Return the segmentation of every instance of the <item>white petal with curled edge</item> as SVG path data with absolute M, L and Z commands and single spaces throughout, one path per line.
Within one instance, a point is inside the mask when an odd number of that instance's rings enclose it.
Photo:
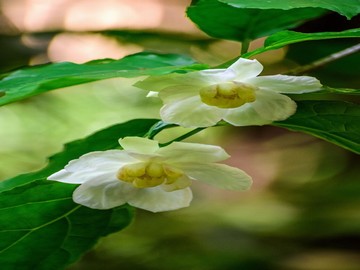
M 255 111 L 264 118 L 266 118 L 272 121 L 278 121 L 285 120 L 296 112 L 297 105 L 293 100 L 286 96 L 275 92 L 267 91 L 257 91 L 256 96 L 257 94 L 256 101 L 252 105 Z
M 254 78 L 248 80 L 247 83 L 252 84 L 258 87 L 262 90 L 266 90 L 273 91 L 279 93 L 298 94 L 312 92 L 320 90 L 322 86 L 319 80 L 313 77 L 307 76 L 298 76 L 276 75 L 271 76 L 262 76 Z
M 68 171 L 75 172 L 81 170 L 87 171 L 106 170 L 113 170 L 114 168 L 118 168 L 122 164 L 131 162 L 136 161 L 132 157 L 122 150 L 108 150 L 106 151 L 97 151 L 88 153 L 83 155 L 78 159 L 72 160 L 66 165 L 64 169 Z
M 169 145 L 165 147 L 159 149 L 158 154 L 164 158 L 164 161 L 168 163 L 191 162 L 198 162 L 200 161 L 204 163 L 209 163 L 221 161 L 230 157 L 225 151 L 225 150 L 218 146 L 202 144 L 194 143 L 188 143 L 174 142 Z
M 70 172 L 64 169 L 49 176 L 47 179 L 64 183 L 75 184 L 80 184 L 93 180 L 106 179 L 113 178 L 115 174 L 116 175 L 118 167 L 114 170 L 103 171 L 89 170 L 85 170 L 87 171 L 82 170 L 74 172 Z
M 76 203 L 95 209 L 108 209 L 116 207 L 125 204 L 132 196 L 136 196 L 137 191 L 138 190 L 131 185 L 120 181 L 115 179 L 113 180 L 109 179 L 105 181 L 101 181 L 94 179 L 84 183 L 74 190 L 73 199 Z
M 132 153 L 137 153 L 143 155 L 150 155 L 155 153 L 159 148 L 158 142 L 156 141 L 145 138 L 139 137 L 127 137 L 119 139 L 119 143 L 123 148 L 124 150 L 129 152 Z
M 102 151 L 92 152 L 84 155 L 77 159 L 71 161 L 66 165 L 64 169 L 57 172 L 49 176 L 47 180 L 53 180 L 65 183 L 76 184 L 80 184 L 93 179 L 105 179 L 112 178 L 123 164 L 136 161 L 137 160 L 130 156 L 125 152 L 121 150 L 110 150 L 106 151 Z
M 159 186 L 154 188 L 138 189 L 137 194 L 128 200 L 128 203 L 133 206 L 139 208 L 153 212 L 158 212 L 174 210 L 182 208 L 189 206 L 192 199 L 192 193 L 189 187 L 184 189 L 169 192 L 165 191 Z
M 211 107 L 201 102 L 199 95 L 185 99 L 166 104 L 161 108 L 160 113 L 161 117 L 164 122 L 173 123 L 180 125 L 184 127 L 206 127 L 214 125 L 222 119 L 223 113 L 221 109 L 215 107 Z
M 265 118 L 258 113 L 252 106 L 251 104 L 246 104 L 242 106 L 241 107 L 229 110 L 226 115 L 223 119 L 227 122 L 234 126 L 241 126 L 262 125 L 269 124 L 273 121 L 265 117 Z
M 248 190 L 252 183 L 252 180 L 250 176 L 243 171 L 237 168 L 222 164 L 213 164 L 191 163 L 186 164 L 181 164 L 180 170 L 181 168 L 186 175 L 192 178 L 223 189 L 234 190 Z
M 231 71 L 234 75 L 235 76 L 234 81 L 238 81 L 241 82 L 244 80 L 258 76 L 262 71 L 263 70 L 263 66 L 256 60 L 252 60 L 243 58 L 239 58 L 235 63 L 228 67 L 227 71 Z

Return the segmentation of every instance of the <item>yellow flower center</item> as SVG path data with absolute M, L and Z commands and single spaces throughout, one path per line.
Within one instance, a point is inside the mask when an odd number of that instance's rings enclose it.
M 242 83 L 234 82 L 227 82 L 208 86 L 200 89 L 200 95 L 202 102 L 210 106 L 215 106 L 221 108 L 234 108 L 239 107 L 247 103 L 254 102 L 256 98 L 255 91 L 257 88 L 251 85 Z
M 189 178 L 185 175 L 184 175 L 183 171 L 174 167 L 166 165 L 160 162 L 149 161 L 151 162 L 143 162 L 128 164 L 124 166 L 119 170 L 117 174 L 117 178 L 122 181 L 130 183 L 137 188 L 147 188 L 162 185 L 162 188 L 166 191 L 171 191 L 185 188 L 189 186 L 191 182 Z

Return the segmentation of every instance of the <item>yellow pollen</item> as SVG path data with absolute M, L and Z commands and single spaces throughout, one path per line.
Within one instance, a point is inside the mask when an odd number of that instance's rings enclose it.
M 234 82 L 227 82 L 208 86 L 200 89 L 200 95 L 202 102 L 210 106 L 215 106 L 221 108 L 236 108 L 241 106 L 247 103 L 254 102 L 256 99 L 255 91 L 257 88 L 251 85 L 242 83 Z
M 165 165 L 160 162 L 140 162 L 138 163 L 128 164 L 124 166 L 119 170 L 117 174 L 117 178 L 122 181 L 130 183 L 135 187 L 140 188 L 144 188 L 153 187 L 161 185 L 166 186 L 164 189 L 166 191 L 171 191 L 185 188 L 190 185 L 190 181 L 184 174 L 180 169 L 175 168 L 171 166 Z

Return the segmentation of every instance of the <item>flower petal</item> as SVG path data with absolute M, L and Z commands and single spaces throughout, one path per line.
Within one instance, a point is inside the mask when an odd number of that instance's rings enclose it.
M 179 102 L 177 101 L 182 100 L 191 97 L 199 96 L 199 88 L 189 88 L 185 86 L 172 86 L 174 87 L 169 87 L 165 89 L 158 93 L 158 97 L 161 98 L 164 103 Z
M 227 122 L 234 126 L 241 126 L 262 125 L 269 124 L 273 121 L 263 117 L 253 108 L 251 104 L 246 104 L 238 108 L 229 110 L 226 115 L 223 119 Z
M 262 76 L 254 78 L 247 80 L 247 84 L 248 83 L 255 85 L 262 90 L 266 90 L 273 91 L 279 93 L 299 94 L 304 93 L 319 91 L 322 86 L 320 81 L 315 78 L 308 76 L 298 76 L 276 75 L 272 76 Z
M 174 123 L 180 125 L 184 127 L 206 127 L 214 125 L 221 120 L 224 113 L 221 109 L 214 107 L 209 106 L 201 102 L 199 95 L 185 99 L 176 101 L 171 103 L 167 103 L 161 108 L 160 113 L 161 117 L 164 122 Z
M 64 169 L 51 175 L 46 179 L 51 180 L 52 180 L 64 183 L 75 184 L 80 184 L 96 179 L 106 179 L 110 178 L 114 175 L 116 175 L 116 170 L 108 171 L 94 171 L 96 170 L 90 171 L 82 171 L 70 172 Z
M 235 77 L 236 79 L 236 72 L 235 74 L 232 70 L 226 69 L 207 69 L 209 70 L 204 70 L 200 71 L 200 73 L 204 80 L 204 86 L 209 85 L 211 85 L 223 82 L 232 81 Z
M 189 187 L 184 189 L 169 192 L 165 191 L 160 187 L 155 187 L 153 188 L 139 189 L 136 195 L 129 199 L 128 203 L 133 206 L 139 208 L 153 212 L 157 212 L 173 210 L 189 206 L 192 199 L 192 193 Z
M 265 91 L 256 91 L 256 102 L 246 104 L 240 107 L 235 109 L 229 110 L 227 114 L 224 118 L 225 121 L 235 126 L 260 125 L 264 125 L 272 123 L 274 121 L 278 121 L 283 120 L 289 117 L 296 112 L 296 103 L 288 97 L 275 92 Z
M 220 188 L 232 190 L 244 190 L 248 189 L 251 185 L 252 181 L 251 177 L 241 170 L 224 164 L 211 164 L 193 163 L 181 164 L 180 170 L 181 168 L 186 175 L 196 180 L 198 180 Z
M 125 204 L 131 196 L 136 196 L 137 191 L 138 190 L 131 185 L 120 181 L 115 179 L 109 179 L 105 181 L 100 181 L 97 179 L 93 179 L 93 180 L 86 182 L 78 187 L 73 194 L 73 199 L 76 203 L 95 209 L 108 209 L 116 207 Z
M 293 100 L 286 96 L 275 92 L 267 91 L 257 91 L 256 96 L 257 100 L 252 105 L 255 110 L 259 115 L 272 121 L 279 121 L 284 120 L 291 116 L 291 115 L 295 113 L 297 105 Z
M 151 76 L 141 81 L 136 82 L 133 86 L 149 91 L 155 91 L 157 92 L 169 87 L 179 86 L 179 85 L 188 87 L 201 87 L 206 81 L 206 77 L 199 75 L 201 74 L 197 71 L 184 74 L 174 73 L 163 75 L 155 76 Z
M 47 180 L 53 180 L 65 183 L 80 184 L 93 179 L 104 179 L 113 178 L 116 174 L 117 170 L 125 163 L 133 162 L 136 160 L 130 156 L 125 152 L 121 150 L 110 150 L 106 151 L 102 151 L 92 152 L 84 155 L 77 159 L 70 161 L 68 165 L 66 165 L 64 169 L 57 172 L 49 176 Z
M 231 71 L 234 75 L 235 77 L 235 81 L 239 81 L 241 82 L 244 80 L 258 76 L 262 71 L 263 70 L 263 66 L 256 60 L 252 60 L 243 58 L 239 58 L 235 63 L 228 67 L 227 71 Z
M 124 150 L 129 152 L 131 153 L 135 153 L 143 155 L 150 155 L 155 153 L 159 148 L 158 142 L 156 141 L 145 138 L 139 137 L 127 137 L 119 139 L 119 143 L 123 148 Z
M 165 147 L 159 149 L 158 154 L 163 158 L 166 163 L 193 162 L 198 162 L 200 161 L 204 163 L 209 163 L 221 161 L 230 157 L 225 151 L 225 150 L 218 146 L 202 144 L 194 143 L 190 143 L 174 142 L 169 145 Z
M 68 171 L 73 172 L 80 170 L 96 170 L 100 169 L 111 170 L 117 167 L 117 168 L 121 166 L 121 164 L 126 163 L 132 162 L 133 158 L 126 153 L 125 151 L 121 150 L 109 150 L 105 151 L 97 151 L 88 153 L 83 155 L 78 159 L 72 160 L 66 165 L 64 169 Z

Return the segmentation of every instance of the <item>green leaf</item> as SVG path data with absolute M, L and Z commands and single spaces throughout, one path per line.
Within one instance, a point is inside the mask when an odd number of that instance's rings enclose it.
M 118 139 L 127 136 L 144 136 L 158 120 L 150 119 L 137 119 L 122 124 L 118 124 L 98 132 L 82 140 L 75 141 L 66 145 L 64 150 L 50 158 L 49 165 L 40 171 L 19 176 L 0 182 L 0 264 L 2 269 L 35 269 L 39 270 L 60 269 L 73 262 L 94 245 L 100 237 L 119 230 L 127 226 L 133 217 L 132 208 L 125 206 L 109 210 L 95 210 L 75 204 L 72 199 L 72 194 L 77 185 L 66 184 L 45 180 L 49 175 L 63 168 L 69 161 L 91 151 L 112 149 L 119 146 Z
M 242 55 L 242 57 L 248 58 L 254 55 L 262 53 L 266 51 L 278 49 L 290 44 L 302 42 L 306 41 L 323 40 L 327 39 L 348 38 L 355 38 L 360 37 L 360 28 L 355 28 L 357 29 L 352 29 L 340 32 L 331 32 L 309 33 L 303 33 L 291 31 L 282 31 L 274 34 L 268 37 L 265 41 L 264 47 L 255 50 Z
M 310 8 L 301 8 L 286 10 L 276 9 L 239 8 L 214 0 L 199 0 L 193 2 L 191 6 L 187 9 L 187 14 L 192 21 L 197 24 L 199 28 L 211 36 L 218 38 L 242 41 L 254 40 L 254 39 L 272 34 L 285 29 L 289 29 L 297 26 L 301 24 L 305 21 L 319 16 L 325 13 L 324 9 Z
M 310 134 L 335 144 L 360 155 L 360 106 L 357 104 L 341 101 L 297 101 L 298 107 L 296 113 L 286 120 L 279 122 L 274 122 L 273 125 L 286 128 L 294 131 L 298 131 Z
M 127 78 L 148 75 L 159 75 L 174 72 L 186 72 L 187 69 L 196 69 L 200 67 L 191 59 L 184 56 L 173 54 L 162 54 L 141 53 L 128 56 L 119 60 L 105 59 L 92 61 L 84 64 L 76 64 L 68 62 L 62 62 L 31 67 L 15 71 L 0 81 L 0 91 L 5 92 L 5 96 L 0 98 L 0 106 L 39 94 L 50 90 L 99 80 L 117 77 L 123 77 Z
M 345 16 L 349 19 L 354 16 L 360 13 L 360 0 L 348 0 L 344 1 L 334 0 L 266 0 L 268 1 L 260 0 L 218 0 L 220 1 L 238 8 L 247 8 L 270 9 L 279 9 L 288 10 L 298 8 L 307 8 L 305 7 L 321 8 L 329 10 L 334 11 Z
M 0 235 L 0 263 L 2 269 L 46 270 L 51 269 L 62 269 L 67 265 L 77 260 L 81 254 L 92 247 L 100 237 L 107 235 L 113 231 L 122 229 L 129 224 L 133 216 L 131 208 L 126 206 L 110 210 L 95 210 L 78 205 L 73 202 L 71 196 L 74 185 L 61 184 L 43 180 L 38 180 L 2 193 L 0 197 L 0 222 L 1 226 Z

